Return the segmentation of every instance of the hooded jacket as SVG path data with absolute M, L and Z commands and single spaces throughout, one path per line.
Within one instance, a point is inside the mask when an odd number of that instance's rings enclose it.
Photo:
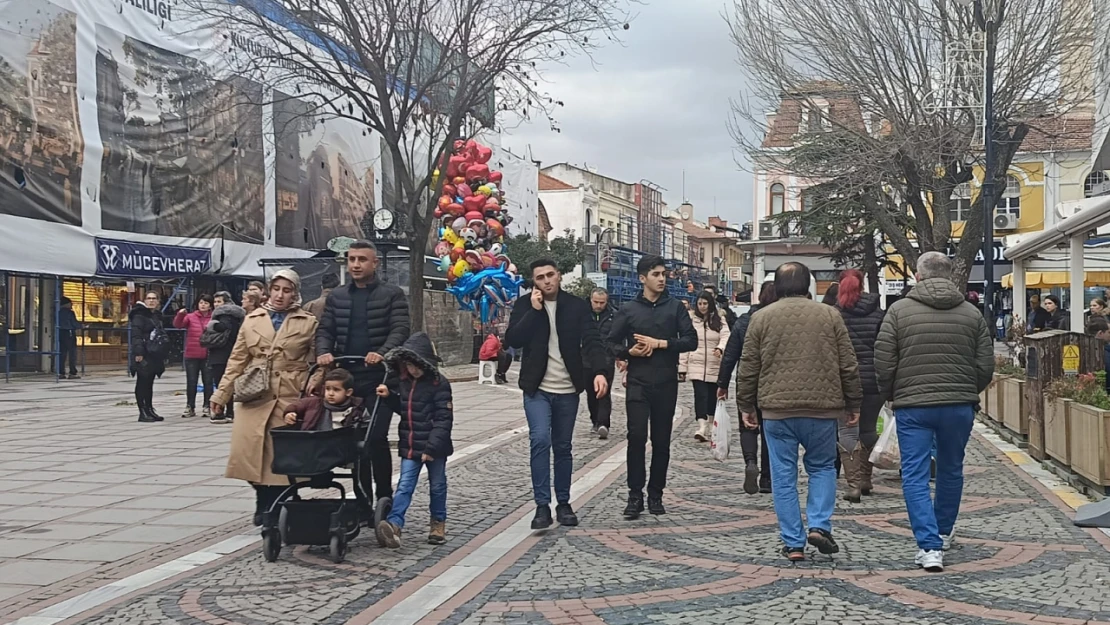
M 721 349 L 723 354 L 731 335 L 730 329 L 724 318 L 720 319 L 721 326 L 719 331 L 712 329 L 708 323 L 691 312 L 691 320 L 698 337 L 697 349 L 680 354 L 680 361 L 679 372 L 686 374 L 688 380 L 706 381 L 714 384 L 718 383 L 720 366 L 722 358 L 717 356 L 714 350 Z
M 141 373 L 159 376 L 165 371 L 165 348 L 159 350 L 155 348 L 152 342 L 152 333 L 163 330 L 162 316 L 160 311 L 150 309 L 140 302 L 135 304 L 131 309 L 128 316 L 130 324 L 130 344 L 131 360 L 129 364 L 129 372 L 133 375 Z M 143 361 L 137 363 L 134 358 L 141 355 Z
M 291 404 L 284 409 L 285 414 L 292 413 L 297 414 L 297 425 L 299 429 L 308 431 L 333 429 L 333 424 L 331 420 L 331 414 L 323 397 L 311 396 L 306 396 Z M 348 427 L 365 418 L 363 399 L 351 396 L 347 413 L 342 420 L 341 427 Z
M 980 394 L 990 382 L 994 371 L 994 353 L 988 326 L 981 312 L 973 305 L 967 302 L 955 284 L 946 279 L 933 278 L 918 282 L 906 297 L 892 305 L 883 322 L 875 346 L 875 363 L 880 396 L 894 402 L 894 408 L 946 405 L 977 404 Z
M 606 340 L 611 330 L 612 324 L 616 314 L 616 310 L 611 306 L 607 304 L 605 309 L 599 313 L 593 311 L 591 306 L 591 318 L 597 326 L 599 336 L 602 341 Z M 608 349 L 605 349 L 605 356 L 607 367 L 606 377 L 611 381 L 613 376 L 613 368 L 615 364 L 615 359 Z
M 846 325 L 857 359 L 862 387 L 864 395 L 877 395 L 879 391 L 875 372 L 874 353 L 875 343 L 886 312 L 880 306 L 880 297 L 875 293 L 862 293 L 855 305 L 848 309 L 837 306 Z
M 183 308 L 177 312 L 173 320 L 173 326 L 178 329 L 185 329 L 185 345 L 184 356 L 188 359 L 206 359 L 208 355 L 207 349 L 202 346 L 200 340 L 206 326 L 211 318 L 211 314 L 198 311 L 188 312 Z
M 453 421 L 453 407 L 451 386 L 447 379 L 439 373 L 436 367 L 437 357 L 434 346 L 426 333 L 419 332 L 410 336 L 403 345 L 390 351 L 384 358 L 389 371 L 386 381 L 389 394 L 384 400 L 392 411 L 400 415 L 398 451 L 401 458 L 419 460 L 424 453 L 437 460 L 450 456 L 454 452 L 451 437 Z M 416 379 L 408 374 L 405 363 L 416 364 L 424 373 Z
M 603 344 L 597 332 L 597 325 L 592 321 L 590 305 L 581 299 L 560 289 L 556 301 L 556 329 L 561 357 L 576 391 L 581 393 L 588 385 L 592 388 L 594 377 L 605 374 L 607 360 Z M 538 310 L 534 309 L 529 295 L 519 297 L 513 306 L 504 343 L 510 347 L 523 350 L 520 367 L 519 386 L 528 396 L 536 393 L 546 374 L 548 361 L 548 345 L 551 331 L 548 313 L 544 309 Z
M 214 309 L 213 313 L 200 338 L 200 344 L 208 350 L 208 364 L 215 366 L 226 365 L 229 358 L 240 328 L 246 315 L 245 310 L 240 306 L 233 304 L 222 304 Z
M 680 302 L 664 291 L 654 303 L 641 294 L 634 299 L 625 303 L 616 314 L 607 340 L 611 353 L 617 358 L 628 361 L 628 382 L 644 385 L 667 384 L 676 384 L 680 354 L 697 349 L 698 337 L 689 313 Z M 667 348 L 654 350 L 650 357 L 630 357 L 628 350 L 636 344 L 635 333 L 668 341 Z
M 741 359 L 744 342 L 752 316 L 765 306 L 757 304 L 750 307 L 748 311 L 739 316 L 732 327 L 721 361 L 717 383 L 718 387 L 727 390 L 731 382 L 736 365 Z

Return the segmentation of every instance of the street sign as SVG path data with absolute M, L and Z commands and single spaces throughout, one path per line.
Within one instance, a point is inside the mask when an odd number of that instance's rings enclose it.
M 727 267 L 727 273 L 728 281 L 733 282 L 743 282 L 743 267 L 737 266 L 735 267 Z
M 1077 375 L 1079 370 L 1080 358 L 1080 349 L 1078 345 L 1064 345 L 1062 353 L 1062 367 L 1064 375 Z
M 587 279 L 594 283 L 597 288 L 607 288 L 607 274 L 603 272 L 589 272 L 585 275 Z

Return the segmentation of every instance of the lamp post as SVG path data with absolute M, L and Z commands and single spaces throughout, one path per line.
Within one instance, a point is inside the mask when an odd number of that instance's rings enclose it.
M 602 261 L 600 251 L 601 243 L 605 236 L 612 233 L 613 229 L 608 227 L 603 228 L 597 224 L 591 225 L 591 231 L 595 236 L 595 257 L 596 271 L 601 272 L 602 270 Z
M 975 23 L 985 36 L 984 117 L 983 127 L 984 143 L 985 171 L 980 193 L 984 212 L 983 243 L 984 303 L 984 313 L 992 330 L 994 326 L 994 277 L 993 220 L 996 201 L 994 170 L 995 166 L 995 148 L 993 138 L 994 114 L 994 83 L 997 22 L 994 16 L 987 20 L 984 11 L 983 0 L 956 0 L 961 6 L 973 8 Z M 1024 294 L 1015 294 L 1014 298 L 1015 304 L 1020 301 L 1024 301 Z

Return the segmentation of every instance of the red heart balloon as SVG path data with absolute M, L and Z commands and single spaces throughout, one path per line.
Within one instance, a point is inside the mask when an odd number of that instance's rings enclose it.
M 488 166 L 484 164 L 473 164 L 466 169 L 465 176 L 468 181 L 486 180 L 490 175 L 490 170 Z
M 499 184 L 503 181 L 503 175 L 501 171 L 493 171 L 489 173 L 488 180 L 490 183 Z
M 463 205 L 456 203 L 451 203 L 446 207 L 445 212 L 450 215 L 454 217 L 460 217 L 466 212 Z
M 478 146 L 476 159 L 477 163 L 482 164 L 488 163 L 492 156 L 492 149 L 488 147 L 484 146 Z
M 459 184 L 461 185 L 456 185 L 457 195 L 465 199 L 472 196 L 473 194 L 472 190 L 469 185 L 463 184 Z
M 464 218 L 469 222 L 476 220 L 481 220 L 482 216 L 481 212 L 473 211 L 465 213 Z
M 480 195 L 472 195 L 464 198 L 463 205 L 467 212 L 480 212 L 488 199 Z

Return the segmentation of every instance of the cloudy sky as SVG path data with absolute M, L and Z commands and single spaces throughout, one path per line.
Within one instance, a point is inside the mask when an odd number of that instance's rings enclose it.
M 743 79 L 722 13 L 731 0 L 647 0 L 636 6 L 631 28 L 623 33 L 623 45 L 610 45 L 596 53 L 593 64 L 587 59 L 575 59 L 566 66 L 556 65 L 546 72 L 551 94 L 566 103 L 556 113 L 563 132 L 553 133 L 545 120 L 511 129 L 503 143 L 518 154 L 530 155 L 546 165 L 564 162 L 595 167 L 598 173 L 633 183 L 645 178 L 665 187 L 664 198 L 672 209 L 682 202 L 682 171 L 686 171 L 686 198 L 695 205 L 695 215 L 701 222 L 714 213 L 734 223 L 751 220 L 752 175 L 736 166 L 733 141 L 726 127 L 730 112 L 729 98 L 743 91 Z

